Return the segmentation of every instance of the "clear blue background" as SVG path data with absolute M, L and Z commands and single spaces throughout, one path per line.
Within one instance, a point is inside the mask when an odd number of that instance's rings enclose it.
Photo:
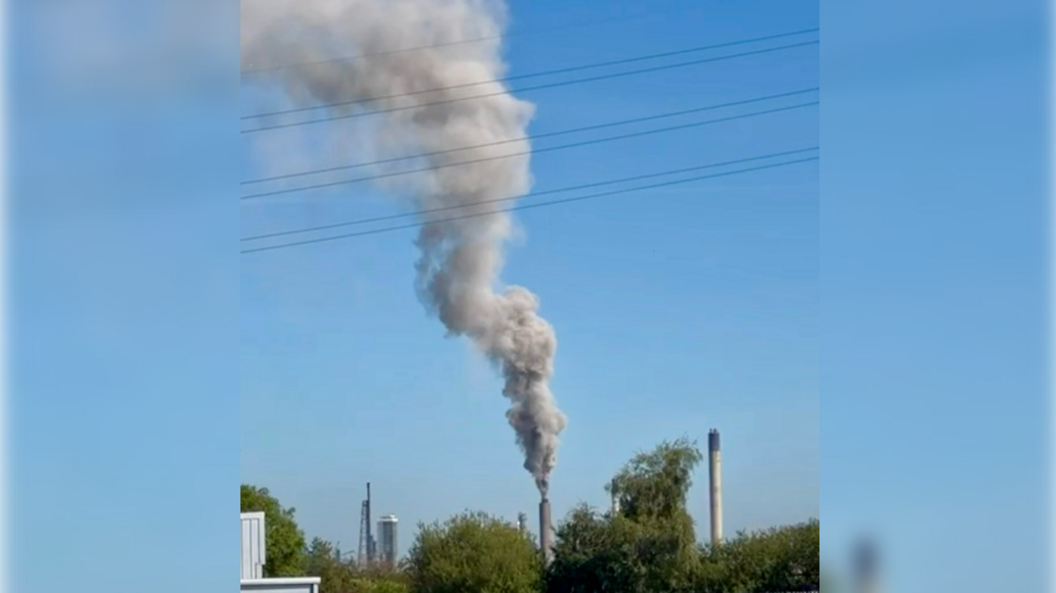
M 822 324 L 822 465 L 823 563 L 846 574 L 850 542 L 865 535 L 878 539 L 887 591 L 1050 591 L 1051 473 L 1050 333 L 1051 113 L 1050 9 L 1047 3 L 1025 1 L 937 3 L 895 1 L 882 6 L 833 2 L 823 5 Z
M 569 418 L 550 491 L 556 518 L 581 501 L 606 507 L 604 484 L 634 452 L 683 435 L 705 442 L 709 427 L 722 430 L 726 532 L 802 521 L 818 515 L 818 211 L 817 162 L 608 199 L 516 213 L 524 240 L 510 246 L 504 281 L 529 287 L 542 298 L 542 313 L 556 328 L 559 344 L 553 390 Z M 513 520 L 527 511 L 536 530 L 538 496 L 504 416 L 507 403 L 495 374 L 462 339 L 445 339 L 442 325 L 426 316 L 414 290 L 414 230 L 242 256 L 242 480 L 266 487 L 292 507 L 307 535 L 340 541 L 343 551 L 355 550 L 365 481 L 373 483 L 375 516 L 394 512 L 401 520 L 401 550 L 406 551 L 419 521 L 441 520 L 469 507 Z M 508 57 L 512 75 L 817 27 L 817 6 L 811 2 L 553 2 L 513 2 Z M 817 45 L 787 51 L 594 83 L 522 93 L 538 107 L 530 132 L 541 133 L 785 92 L 818 86 Z M 818 107 L 677 132 L 538 155 L 532 163 L 536 189 L 543 190 L 818 145 Z M 399 211 L 363 184 L 244 203 L 243 236 Z M 816 100 L 816 94 L 637 126 L 641 130 Z M 708 528 L 706 471 L 700 471 L 689 502 L 702 541 Z M 246 178 L 268 175 L 253 159 L 253 142 L 286 143 L 286 129 L 248 136 L 245 145 Z M 291 151 L 291 170 L 321 168 L 343 162 L 323 150 Z M 632 66 L 643 67 L 817 39 L 808 35 Z M 259 113 L 262 91 L 247 88 L 243 111 Z M 543 146 L 630 131 L 626 129 L 540 141 Z M 562 31 L 554 26 L 621 17 L 629 18 Z M 520 86 L 601 73 L 596 71 L 522 82 Z
M 64 0 L 51 3 L 11 3 L 9 12 L 8 133 L 8 371 L 5 437 L 8 445 L 6 586 L 12 591 L 189 591 L 233 586 L 238 438 L 238 224 L 238 6 L 182 0 L 179 5 L 198 21 L 195 39 L 174 27 L 169 3 L 133 1 Z M 213 36 L 225 22 L 223 38 Z

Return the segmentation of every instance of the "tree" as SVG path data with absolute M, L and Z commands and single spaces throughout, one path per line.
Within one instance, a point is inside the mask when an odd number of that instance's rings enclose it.
M 270 495 L 268 489 L 241 484 L 241 512 L 265 512 L 265 530 L 266 562 L 263 570 L 266 577 L 300 576 L 304 574 L 304 552 L 305 542 L 303 533 L 298 527 L 294 518 L 295 509 L 282 507 L 277 499 Z
M 411 593 L 410 585 L 402 579 L 394 577 L 376 577 L 372 578 L 356 577 L 352 581 L 347 591 L 349 593 Z M 345 593 L 345 590 L 333 592 L 334 593 Z
M 338 562 L 332 545 L 328 542 L 317 537 L 314 537 L 308 546 L 305 562 L 306 571 L 309 575 L 316 576 L 322 576 L 320 573 L 324 572 Z
M 718 591 L 737 593 L 763 593 L 773 591 L 816 591 L 820 585 L 819 547 L 820 543 L 820 523 L 813 519 L 801 524 L 777 527 L 751 533 L 742 532 L 716 549 L 705 548 L 702 552 L 703 565 L 708 569 L 696 577 L 695 590 L 703 592 Z
M 329 593 L 410 593 L 409 585 L 405 577 L 397 571 L 383 566 L 357 568 L 352 562 L 339 559 L 332 544 L 319 538 L 314 538 L 308 546 L 306 554 L 306 573 L 311 576 L 317 576 L 321 579 L 320 590 Z
M 639 593 L 647 590 L 646 578 L 647 567 L 638 554 L 643 538 L 639 525 L 624 517 L 605 517 L 585 505 L 580 505 L 557 527 L 553 559 L 546 572 L 547 590 L 552 593 Z
M 615 477 L 607 488 L 620 502 L 620 514 L 603 516 L 585 506 L 575 509 L 557 529 L 553 561 L 547 571 L 547 589 L 552 593 L 595 593 L 614 592 L 643 593 L 687 590 L 695 575 L 699 561 L 692 520 L 686 509 L 686 500 L 694 467 L 703 459 L 695 444 L 685 439 L 662 443 L 652 451 L 637 454 Z
M 695 443 L 683 438 L 670 442 L 664 441 L 652 451 L 639 453 L 618 473 L 605 489 L 611 494 L 615 494 L 619 500 L 621 514 L 634 521 L 679 519 L 686 514 L 686 499 L 692 483 L 692 472 L 702 459 L 702 455 Z
M 347 593 L 410 593 L 411 589 L 410 582 L 406 572 L 397 567 L 392 567 L 382 564 L 376 564 L 371 566 L 357 567 L 354 572 L 355 576 Z M 336 593 L 331 591 L 326 593 Z
M 320 590 L 335 593 L 343 593 L 352 590 L 352 585 L 355 575 L 354 567 L 341 561 L 336 555 L 333 546 L 328 542 L 316 537 L 310 543 L 307 550 L 305 562 L 305 573 L 310 576 L 317 576 L 321 578 Z
M 528 536 L 511 524 L 483 513 L 467 512 L 456 516 L 443 524 L 419 525 L 419 533 L 409 552 L 406 567 L 415 593 L 536 593 L 541 585 L 542 563 L 539 552 Z

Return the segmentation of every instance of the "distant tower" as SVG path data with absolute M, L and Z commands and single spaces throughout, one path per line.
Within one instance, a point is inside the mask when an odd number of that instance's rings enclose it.
M 398 556 L 398 541 L 397 537 L 398 527 L 398 518 L 394 515 L 391 514 L 380 517 L 377 531 L 380 538 L 380 554 L 378 560 L 390 568 L 395 568 Z
M 370 518 L 371 514 L 371 497 L 370 484 L 368 481 L 367 486 L 367 498 L 362 501 L 359 540 L 359 544 L 357 562 L 360 566 L 365 566 L 373 563 L 375 556 L 375 541 L 371 532 L 371 522 Z
M 620 511 L 620 503 L 618 494 L 616 488 L 616 481 L 614 478 L 611 483 L 610 489 L 611 501 L 611 513 L 613 517 L 617 516 Z
M 710 429 L 708 437 L 710 496 L 711 542 L 713 547 L 721 546 L 722 534 L 722 502 L 720 438 L 718 430 Z
M 359 535 L 359 541 L 357 555 L 357 565 L 363 567 L 367 565 L 368 561 L 368 551 L 370 546 L 370 542 L 368 538 L 367 519 L 368 514 L 367 507 L 368 505 L 366 500 L 361 502 L 361 511 Z
M 524 512 L 520 512 L 517 519 L 519 531 L 523 534 L 527 528 L 527 516 Z

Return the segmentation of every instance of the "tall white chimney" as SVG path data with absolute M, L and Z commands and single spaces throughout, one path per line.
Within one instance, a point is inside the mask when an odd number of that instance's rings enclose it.
M 715 429 L 710 429 L 708 437 L 710 497 L 711 543 L 713 547 L 721 546 L 722 534 L 722 498 L 721 475 L 721 453 L 719 432 Z

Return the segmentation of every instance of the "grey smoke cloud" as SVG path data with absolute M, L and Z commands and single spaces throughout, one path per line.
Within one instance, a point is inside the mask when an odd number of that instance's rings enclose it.
M 501 35 L 507 13 L 502 2 L 475 0 L 301 0 L 242 3 L 242 67 L 250 69 L 305 62 L 324 62 L 266 74 L 298 106 L 390 96 L 361 106 L 334 107 L 332 111 L 406 109 L 369 117 L 369 125 L 334 127 L 342 142 L 352 143 L 379 158 L 440 151 L 525 136 L 534 106 L 511 96 L 500 82 L 399 97 L 393 95 L 499 79 L 505 71 L 499 39 L 403 52 L 391 51 Z M 529 156 L 523 155 L 385 179 L 380 185 L 391 194 L 411 201 L 418 210 L 460 205 L 486 215 L 462 220 L 442 220 L 443 215 L 425 215 L 418 238 L 417 287 L 421 302 L 446 326 L 449 335 L 466 336 L 496 365 L 505 380 L 503 394 L 512 402 L 506 416 L 525 455 L 525 466 L 545 496 L 566 418 L 558 408 L 549 386 L 557 343 L 553 327 L 538 314 L 539 299 L 523 286 L 502 286 L 503 250 L 513 231 L 510 216 L 486 201 L 525 193 L 530 189 Z M 529 142 L 524 141 L 426 157 L 420 165 L 433 166 L 529 151 Z M 367 59 L 333 61 L 334 56 L 387 53 Z M 450 99 L 502 92 L 482 99 L 442 103 Z M 395 168 L 412 168 L 411 162 Z

